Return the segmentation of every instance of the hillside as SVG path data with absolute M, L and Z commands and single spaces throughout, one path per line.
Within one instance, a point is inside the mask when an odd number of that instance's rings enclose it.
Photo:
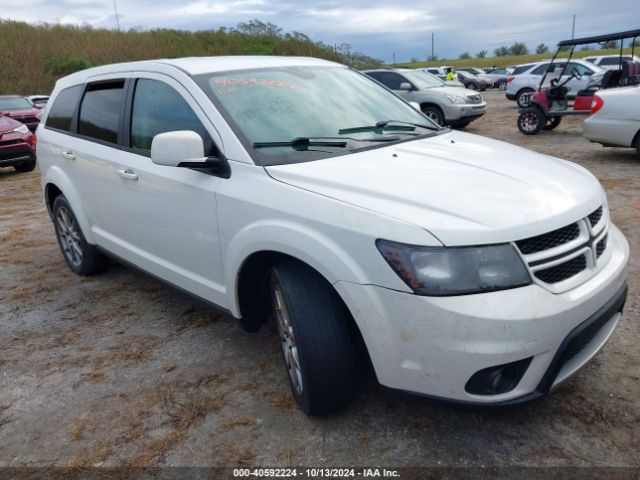
M 302 33 L 284 33 L 275 25 L 255 20 L 238 25 L 235 29 L 223 29 L 192 32 L 166 29 L 118 31 L 114 30 L 51 24 L 33 25 L 22 22 L 0 20 L 0 94 L 16 93 L 25 95 L 50 92 L 57 78 L 77 70 L 97 65 L 136 60 L 190 56 L 233 55 L 253 54 L 262 55 L 293 55 L 318 57 L 358 67 L 373 66 L 381 64 L 378 60 L 350 51 L 350 46 L 345 44 L 337 47 L 314 41 Z
M 436 61 L 428 62 L 399 63 L 394 66 L 401 67 L 405 67 L 416 68 L 428 66 L 439 66 L 443 65 L 458 66 L 470 66 L 482 68 L 495 66 L 500 67 L 512 66 L 520 64 L 536 62 L 552 58 L 554 51 L 543 54 L 532 54 L 526 55 L 477 58 L 450 60 L 445 59 Z M 590 50 L 576 51 L 572 58 L 583 58 L 589 56 L 598 55 L 619 54 L 620 49 L 599 49 L 595 50 Z M 564 58 L 568 57 L 568 52 L 562 52 L 557 58 Z M 624 48 L 624 53 L 631 54 L 631 48 Z M 640 47 L 636 47 L 635 53 L 640 55 Z

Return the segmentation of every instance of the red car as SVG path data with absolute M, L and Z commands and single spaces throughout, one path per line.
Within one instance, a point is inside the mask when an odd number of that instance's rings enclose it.
M 7 95 L 3 96 L 0 96 L 0 115 L 4 115 L 12 118 L 26 125 L 31 131 L 35 131 L 40 121 L 41 110 L 37 108 L 27 99 L 23 97 L 15 95 Z
M 36 165 L 36 136 L 23 124 L 9 117 L 0 115 L 0 167 L 4 167 L 13 166 L 17 171 L 22 172 L 32 171 Z

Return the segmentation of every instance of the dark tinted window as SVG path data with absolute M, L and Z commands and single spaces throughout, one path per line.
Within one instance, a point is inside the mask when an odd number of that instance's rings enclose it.
M 543 75 L 547 70 L 549 66 L 549 64 L 544 64 L 537 67 L 530 72 L 531 74 L 536 75 Z M 557 71 L 563 67 L 559 65 L 556 66 L 556 71 Z
M 533 65 L 526 65 L 522 66 L 519 66 L 515 68 L 512 74 L 513 75 L 518 75 L 523 73 L 529 70 L 532 66 Z
M 380 81 L 381 73 L 382 72 L 367 72 L 367 75 L 374 79 L 378 81 Z
M 203 139 L 205 150 L 205 155 L 211 156 L 216 154 L 216 149 L 210 136 L 193 110 L 186 101 L 177 91 L 167 84 L 158 80 L 141 79 L 137 81 L 133 101 L 131 123 L 131 147 L 143 150 L 150 150 L 153 138 L 157 134 L 173 131 L 188 130 L 198 133 Z
M 382 83 L 388 88 L 394 90 L 400 90 L 400 84 L 408 81 L 399 74 L 391 72 L 381 72 L 380 77 L 377 79 Z
M 621 57 L 618 56 L 614 57 L 608 57 L 602 58 L 599 64 L 600 65 L 619 65 L 620 63 L 620 58 Z M 631 61 L 631 57 L 627 57 L 623 56 L 621 61 Z
M 124 80 L 104 82 L 93 84 L 89 84 L 86 91 L 81 104 L 80 111 L 78 133 L 100 140 L 112 143 L 118 143 L 118 134 L 124 102 Z
M 59 93 L 52 105 L 47 118 L 46 126 L 66 131 L 70 131 L 75 110 L 79 99 L 84 89 L 84 85 L 78 85 L 63 90 Z

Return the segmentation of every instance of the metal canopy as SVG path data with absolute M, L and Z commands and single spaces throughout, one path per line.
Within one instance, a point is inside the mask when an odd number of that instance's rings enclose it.
M 630 38 L 640 37 L 640 29 L 639 29 L 622 32 L 602 35 L 577 39 L 566 40 L 562 41 L 557 44 L 558 47 L 568 46 L 572 46 L 588 44 L 595 43 L 600 43 L 613 40 L 618 40 Z

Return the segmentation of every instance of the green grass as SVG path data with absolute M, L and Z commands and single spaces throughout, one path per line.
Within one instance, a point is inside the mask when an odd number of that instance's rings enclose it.
M 554 52 L 550 52 L 543 54 L 534 54 L 514 56 L 493 57 L 450 60 L 442 60 L 427 62 L 399 63 L 392 66 L 415 68 L 430 66 L 439 66 L 444 65 L 457 66 L 490 67 L 494 66 L 499 67 L 504 67 L 536 62 L 551 58 Z M 597 55 L 619 54 L 620 49 L 597 49 L 599 50 L 575 51 L 573 57 L 580 58 Z M 557 57 L 562 58 L 568 57 L 568 52 L 563 52 Z M 631 54 L 631 48 L 626 48 L 622 51 L 626 54 Z M 636 53 L 640 54 L 640 47 L 636 47 Z
M 351 65 L 357 68 L 382 65 L 379 60 L 356 53 L 341 53 L 332 46 L 319 42 L 315 42 L 303 35 L 283 33 L 279 31 L 265 34 L 251 34 L 232 29 L 224 29 L 201 31 L 184 31 L 168 29 L 118 31 L 81 26 L 51 24 L 37 25 L 0 19 L 0 94 L 45 94 L 51 91 L 57 79 L 72 72 L 97 65 L 149 59 L 194 56 L 239 55 L 291 55 L 316 57 Z

